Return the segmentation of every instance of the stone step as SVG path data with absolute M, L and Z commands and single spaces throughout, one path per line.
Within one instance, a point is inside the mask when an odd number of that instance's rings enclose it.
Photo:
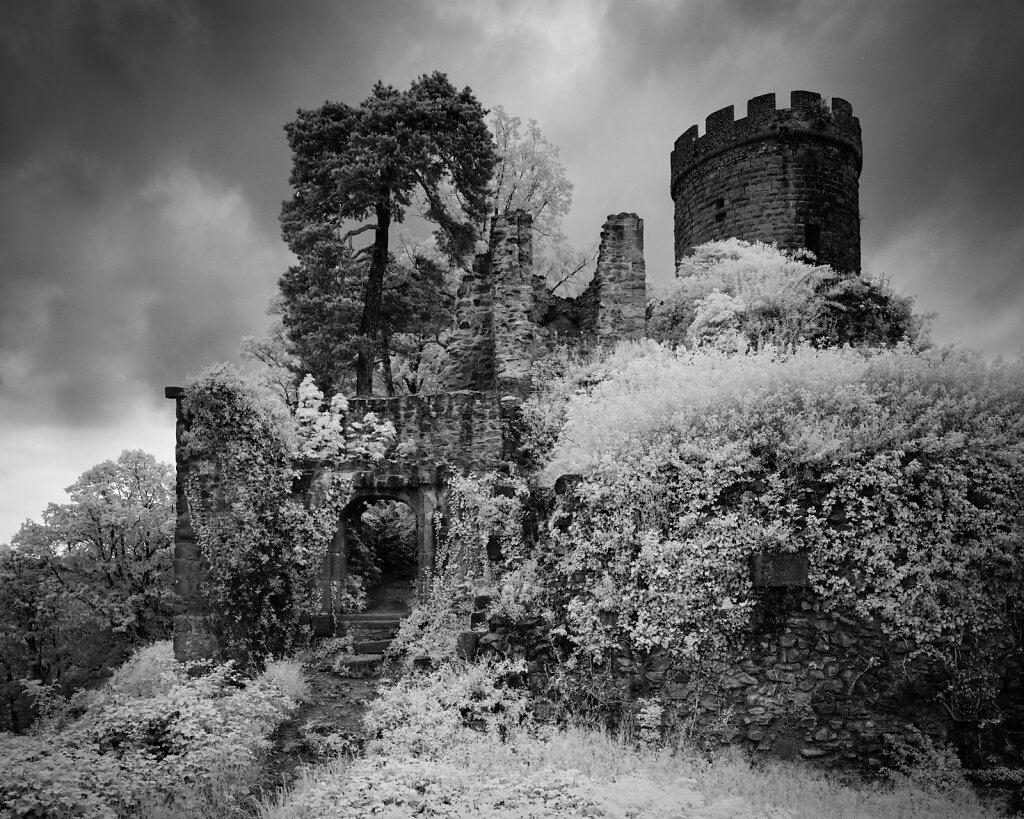
M 407 616 L 407 613 L 398 611 L 370 611 L 368 612 L 340 614 L 339 620 L 356 623 L 386 621 L 393 621 L 397 622 Z
M 402 618 L 395 616 L 361 615 L 345 615 L 338 620 L 342 633 L 358 632 L 360 636 L 391 637 L 397 632 Z
M 345 676 L 362 676 L 377 672 L 383 660 L 383 655 L 379 653 L 356 654 L 338 657 L 333 664 L 332 670 L 336 673 Z
M 357 655 L 364 654 L 384 654 L 391 643 L 391 639 L 368 639 L 364 640 L 356 640 L 352 646 Z

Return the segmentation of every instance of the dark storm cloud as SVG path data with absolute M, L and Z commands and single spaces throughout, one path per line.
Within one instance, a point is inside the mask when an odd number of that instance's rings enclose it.
M 0 369 L 4 420 L 43 416 L 70 423 L 91 423 L 109 417 L 133 390 L 158 400 L 162 383 L 175 383 L 207 362 L 233 356 L 242 334 L 261 332 L 264 306 L 289 259 L 278 236 L 277 211 L 287 193 L 288 155 L 282 128 L 300 106 L 314 106 L 328 98 L 360 99 L 378 76 L 379 65 L 363 55 L 401 56 L 402 41 L 427 28 L 416 3 L 397 11 L 395 3 L 304 4 L 299 12 L 284 3 L 112 0 L 102 3 L 6 3 L 0 11 L 0 97 L 5 101 L 0 143 Z

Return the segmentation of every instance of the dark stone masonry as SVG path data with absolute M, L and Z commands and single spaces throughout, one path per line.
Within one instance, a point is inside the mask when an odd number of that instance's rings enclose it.
M 846 273 L 860 272 L 859 177 L 862 165 L 861 128 L 849 102 L 835 97 L 829 108 L 815 92 L 793 91 L 790 108 L 776 110 L 774 93 L 749 99 L 746 117 L 735 121 L 732 105 L 707 116 L 704 136 L 698 136 L 698 126 L 692 126 L 677 139 L 671 157 L 671 193 L 675 206 L 675 253 L 677 261 L 703 242 L 733 237 L 777 243 L 783 249 L 809 248 L 820 261 Z

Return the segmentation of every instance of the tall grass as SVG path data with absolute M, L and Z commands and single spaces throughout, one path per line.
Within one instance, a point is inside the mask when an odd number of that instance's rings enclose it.
M 909 781 L 850 782 L 803 765 L 772 760 L 753 763 L 736 751 L 710 758 L 675 742 L 642 744 L 592 727 L 577 726 L 560 729 L 532 725 L 528 720 L 510 731 L 507 721 L 500 731 L 462 726 L 453 732 L 451 722 L 435 711 L 459 707 L 454 692 L 462 685 L 448 671 L 402 683 L 399 700 L 386 691 L 371 710 L 369 724 L 387 725 L 388 714 L 398 719 L 397 702 L 406 731 L 374 743 L 366 758 L 344 757 L 305 771 L 288 794 L 265 800 L 258 808 L 259 819 L 344 819 L 375 814 L 393 817 L 432 816 L 461 817 L 549 817 L 576 815 L 653 818 L 722 819 L 953 819 L 998 817 L 1000 813 L 983 805 L 969 790 L 947 794 L 926 790 Z M 477 680 L 466 689 L 471 704 L 473 687 L 479 685 L 479 670 L 466 672 Z M 442 681 L 450 698 L 431 697 Z M 422 703 L 423 715 L 406 710 L 413 701 Z M 434 741 L 428 735 L 444 724 L 444 736 Z M 418 685 L 423 696 L 411 697 L 410 685 Z

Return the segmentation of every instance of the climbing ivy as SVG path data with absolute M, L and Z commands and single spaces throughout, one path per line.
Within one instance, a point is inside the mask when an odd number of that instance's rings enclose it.
M 185 490 L 191 521 L 209 569 L 203 584 L 211 625 L 223 655 L 249 667 L 259 667 L 268 655 L 290 652 L 308 639 L 307 616 L 316 611 L 318 582 L 324 556 L 350 489 L 348 480 L 329 470 L 333 458 L 381 457 L 395 435 L 392 426 L 367 417 L 359 421 L 347 418 L 347 403 L 337 396 L 327 405 L 308 379 L 301 387 L 296 419 L 286 407 L 228 365 L 215 365 L 186 385 L 182 408 L 185 420 L 184 455 L 189 464 Z M 295 492 L 301 457 L 320 459 L 321 476 L 309 500 Z
M 564 422 L 544 475 L 580 474 L 581 479 L 553 517 L 549 545 L 559 587 L 567 590 L 563 610 L 567 632 L 581 649 L 598 655 L 622 640 L 640 651 L 657 647 L 692 659 L 715 651 L 746 627 L 757 599 L 750 585 L 748 560 L 753 554 L 796 552 L 809 557 L 811 584 L 829 609 L 878 623 L 885 633 L 916 648 L 907 672 L 927 676 L 956 720 L 997 719 L 996 698 L 1005 657 L 1019 639 L 1024 603 L 1024 495 L 1024 363 L 988 365 L 972 357 L 945 352 L 822 350 L 800 345 L 790 352 L 768 349 L 732 356 L 713 350 L 673 350 L 647 342 L 628 346 L 576 375 L 577 390 L 569 393 Z

